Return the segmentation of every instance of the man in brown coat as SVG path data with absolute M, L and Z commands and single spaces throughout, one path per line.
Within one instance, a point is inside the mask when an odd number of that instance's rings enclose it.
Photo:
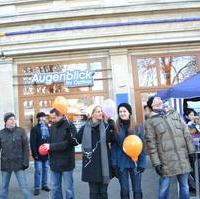
M 159 199 L 169 199 L 170 176 L 176 176 L 179 184 L 180 199 L 189 199 L 188 173 L 191 171 L 190 161 L 188 160 L 194 157 L 194 152 L 195 152 L 191 137 L 187 127 L 180 116 L 177 112 L 171 109 L 166 111 L 164 107 L 163 102 L 159 97 L 153 96 L 147 101 L 147 105 L 152 109 L 152 111 L 149 116 L 145 123 L 146 132 L 145 133 L 145 139 L 146 143 L 147 151 L 150 157 L 151 161 L 157 172 L 160 176 L 159 189 Z

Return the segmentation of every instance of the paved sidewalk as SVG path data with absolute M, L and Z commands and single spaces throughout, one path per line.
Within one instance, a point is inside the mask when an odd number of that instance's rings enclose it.
M 157 197 L 158 183 L 158 177 L 148 161 L 148 165 L 146 170 L 143 176 L 142 183 L 144 195 L 144 199 L 156 199 Z M 76 168 L 74 172 L 74 177 L 75 195 L 76 199 L 89 199 L 89 195 L 88 184 L 81 181 L 81 161 L 76 161 Z M 11 182 L 10 182 L 9 199 L 23 199 L 21 192 L 19 190 L 18 185 L 16 179 L 14 175 L 12 175 Z M 110 182 L 108 190 L 109 198 L 110 199 L 120 199 L 120 193 L 119 184 L 116 178 L 115 178 Z M 30 166 L 30 167 L 27 171 L 28 180 L 31 190 L 32 194 L 33 192 L 33 174 L 34 170 L 32 162 Z M 175 180 L 172 180 L 172 183 L 170 193 L 171 194 L 170 199 L 177 199 L 176 184 Z M 32 195 L 33 198 L 38 199 L 46 199 L 50 198 L 50 194 L 48 192 L 42 191 L 41 190 L 41 195 L 37 196 Z

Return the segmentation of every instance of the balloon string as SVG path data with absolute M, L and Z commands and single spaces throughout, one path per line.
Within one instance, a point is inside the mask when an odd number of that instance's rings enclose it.
M 139 174 L 141 172 L 136 169 L 138 169 L 138 165 L 136 161 L 134 161 L 135 165 L 135 169 L 134 170 L 135 174 Z
M 86 165 L 83 167 L 86 168 L 92 161 L 91 160 L 93 156 L 93 155 L 95 152 L 98 146 L 106 137 L 106 134 L 103 138 L 96 142 L 95 147 L 89 152 L 87 152 L 82 148 L 83 155 L 88 159 L 88 161 Z M 105 128 L 104 133 L 106 133 L 107 128 L 108 130 L 109 125 L 108 123 L 108 126 Z
M 107 136 L 104 137 L 97 142 L 96 143 L 94 148 L 89 152 L 84 151 L 83 147 L 82 150 L 83 154 L 88 160 L 88 161 L 86 165 L 83 167 L 87 167 L 91 162 L 92 157 L 98 146 L 98 144 L 100 144 L 106 137 Z M 71 133 L 71 138 L 77 143 L 75 144 L 80 144 L 76 138 L 72 136 L 74 135 Z M 105 128 L 104 133 L 105 133 L 109 126 L 109 123 L 108 126 Z

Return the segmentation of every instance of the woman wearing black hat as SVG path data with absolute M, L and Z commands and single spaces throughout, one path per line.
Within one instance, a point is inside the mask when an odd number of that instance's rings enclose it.
M 131 106 L 127 103 L 121 103 L 118 107 L 118 118 L 116 122 L 116 140 L 114 144 L 112 146 L 112 166 L 115 174 L 119 181 L 121 190 L 120 192 L 121 196 L 121 199 L 128 199 L 130 198 L 129 193 L 129 177 L 130 175 L 132 186 L 133 194 L 133 198 L 136 199 L 142 199 L 141 178 L 141 173 L 145 171 L 146 157 L 146 156 L 143 150 L 138 159 L 137 166 L 135 163 L 131 158 L 124 153 L 123 148 L 123 142 L 126 137 L 132 134 L 138 135 L 141 139 L 143 141 L 144 134 L 143 127 L 140 125 L 136 125 L 133 118 L 132 114 L 132 110 Z

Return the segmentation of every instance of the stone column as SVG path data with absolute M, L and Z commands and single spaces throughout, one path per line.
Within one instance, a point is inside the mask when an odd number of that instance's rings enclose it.
M 13 66 L 12 59 L 6 59 L 8 58 L 2 59 L 0 57 L 0 93 L 1 91 L 0 100 L 0 129 L 5 126 L 4 125 L 3 116 L 5 112 L 13 112 L 15 113 L 14 101 L 14 97 L 13 78 Z
M 115 100 L 117 94 L 128 94 L 128 99 L 129 103 L 131 103 L 130 96 L 131 85 L 134 83 L 131 81 L 132 77 L 132 73 L 129 68 L 128 56 L 128 52 L 127 49 L 113 49 L 115 50 L 110 50 L 110 64 L 112 69 L 113 87 L 113 91 L 115 95 Z

